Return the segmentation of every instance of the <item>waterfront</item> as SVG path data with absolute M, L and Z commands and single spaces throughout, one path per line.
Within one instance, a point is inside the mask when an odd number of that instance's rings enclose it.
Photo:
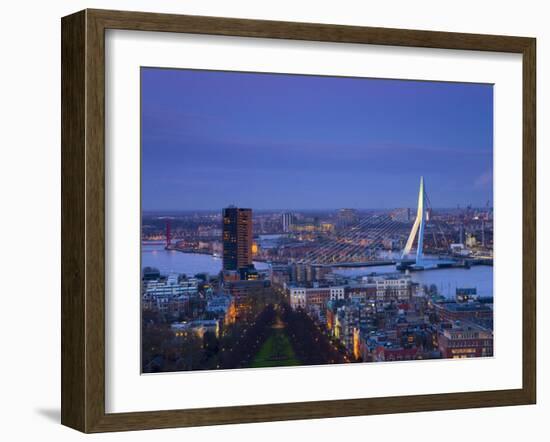
M 453 298 L 457 287 L 475 287 L 480 296 L 493 296 L 493 266 L 474 266 L 469 269 L 455 268 L 423 271 L 411 273 L 412 280 L 423 285 L 435 284 L 439 292 L 447 298 Z M 165 250 L 163 245 L 157 244 L 142 244 L 142 267 L 148 266 L 157 268 L 164 274 L 173 272 L 191 275 L 204 272 L 214 275 L 221 271 L 222 259 L 211 255 L 203 254 L 185 253 L 172 250 Z M 395 272 L 395 266 L 376 266 L 372 267 L 335 268 L 334 272 L 347 276 L 362 276 L 374 273 L 381 274 Z M 258 270 L 268 269 L 269 264 L 261 262 L 254 262 Z
M 198 273 L 208 273 L 212 275 L 216 275 L 220 272 L 222 265 L 222 259 L 208 254 L 186 253 L 173 250 L 165 250 L 164 245 L 160 244 L 152 244 L 142 243 L 141 258 L 142 256 L 142 268 L 147 266 L 159 269 L 162 274 L 174 273 L 181 273 L 192 276 Z M 268 269 L 268 264 L 255 261 L 254 265 L 259 270 Z
M 479 266 L 468 268 L 453 268 L 412 272 L 411 277 L 413 281 L 428 286 L 432 284 L 436 285 L 439 293 L 448 298 L 454 298 L 456 287 L 463 288 L 468 288 L 475 287 L 479 296 L 493 296 L 493 266 Z M 395 266 L 377 266 L 373 267 L 345 268 L 336 268 L 335 272 L 347 276 L 361 276 L 373 273 L 380 274 L 395 272 Z

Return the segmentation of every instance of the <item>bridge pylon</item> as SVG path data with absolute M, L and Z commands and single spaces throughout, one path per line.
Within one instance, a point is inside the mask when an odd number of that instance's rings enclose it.
M 405 246 L 402 252 L 402 259 L 405 259 L 411 250 L 416 236 L 418 236 L 416 258 L 416 263 L 418 266 L 422 262 L 423 254 L 423 242 L 427 208 L 427 198 L 425 190 L 423 176 L 420 177 L 420 185 L 418 199 L 418 206 L 416 218 Z

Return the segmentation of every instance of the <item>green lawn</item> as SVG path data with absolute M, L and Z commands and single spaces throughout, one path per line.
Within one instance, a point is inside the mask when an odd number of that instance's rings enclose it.
M 300 361 L 296 357 L 289 340 L 282 330 L 274 329 L 271 335 L 262 346 L 252 363 L 252 367 L 257 368 L 266 367 L 289 366 L 300 365 Z

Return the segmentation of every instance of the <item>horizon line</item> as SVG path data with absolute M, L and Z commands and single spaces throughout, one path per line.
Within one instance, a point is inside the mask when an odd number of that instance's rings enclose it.
M 386 208 L 376 207 L 348 207 L 326 208 L 268 208 L 256 209 L 252 207 L 235 205 L 232 207 L 249 209 L 256 211 L 286 212 L 299 211 L 336 211 L 344 209 L 361 210 L 387 210 L 410 209 L 416 209 L 416 206 L 399 206 Z M 231 207 L 230 205 L 224 207 L 213 209 L 142 209 L 141 213 L 177 212 L 216 212 Z M 468 207 L 472 209 L 486 209 L 488 208 L 493 209 L 492 204 L 488 207 L 484 206 L 470 205 L 455 205 L 457 206 L 439 207 L 429 207 L 434 210 L 439 209 L 467 209 Z

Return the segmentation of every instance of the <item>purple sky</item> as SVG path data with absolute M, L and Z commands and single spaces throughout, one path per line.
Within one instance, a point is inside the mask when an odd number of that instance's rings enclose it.
M 427 191 L 433 207 L 484 206 L 489 199 L 492 205 L 493 91 L 492 85 L 227 72 L 141 68 L 142 117 L 142 206 L 144 210 L 168 210 L 219 209 L 230 204 L 257 209 L 303 209 L 415 207 L 420 174 L 424 175 Z

